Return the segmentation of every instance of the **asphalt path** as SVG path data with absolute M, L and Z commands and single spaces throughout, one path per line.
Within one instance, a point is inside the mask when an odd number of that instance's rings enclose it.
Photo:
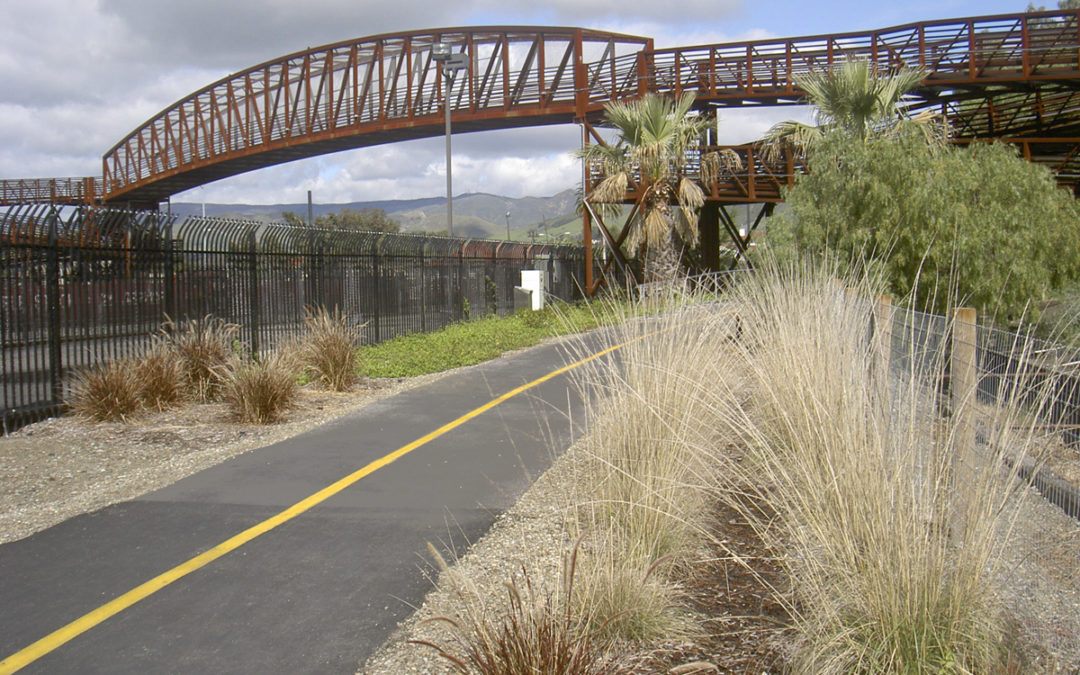
M 428 591 L 426 543 L 451 544 L 460 553 L 488 530 L 498 515 L 511 505 L 572 439 L 571 419 L 580 419 L 581 399 L 565 372 L 492 405 L 492 401 L 577 359 L 559 344 L 543 346 L 454 373 L 431 384 L 390 397 L 300 436 L 245 454 L 142 497 L 71 519 L 28 538 L 0 546 L 0 659 L 0 673 L 10 672 L 30 645 L 39 645 L 21 673 L 352 673 L 386 638 Z M 281 513 L 330 485 L 397 450 L 400 456 L 306 510 Z M 266 529 L 237 544 L 237 535 L 253 527 Z M 416 441 L 448 424 L 454 427 L 420 444 Z M 54 633 L 76 622 L 70 633 Z M 155 577 L 132 597 L 129 592 Z

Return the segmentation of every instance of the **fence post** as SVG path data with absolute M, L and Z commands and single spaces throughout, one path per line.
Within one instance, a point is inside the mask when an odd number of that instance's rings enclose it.
M 372 248 L 373 291 L 374 293 L 374 315 L 373 320 L 374 338 L 374 342 L 377 343 L 381 341 L 380 319 L 381 309 L 381 300 L 380 263 L 380 254 L 377 242 Z
M 465 242 L 462 242 L 458 252 L 457 279 L 457 314 L 459 320 L 465 320 L 465 316 L 464 307 L 466 294 L 464 268 L 464 258 Z
M 59 405 L 63 400 L 63 374 L 60 305 L 60 276 L 58 226 L 58 216 L 55 209 L 51 209 L 49 217 L 48 246 L 46 262 L 46 301 L 48 345 L 52 402 Z
M 163 272 L 164 294 L 164 314 L 172 321 L 177 321 L 176 310 L 175 287 L 174 253 L 173 244 L 172 219 L 169 219 L 164 228 L 164 259 Z
M 953 435 L 951 466 L 951 483 L 954 490 L 966 480 L 965 473 L 974 469 L 976 455 L 974 451 L 975 431 L 973 411 L 976 399 L 978 377 L 977 366 L 977 314 L 974 308 L 956 308 L 953 317 L 950 362 L 950 392 Z M 956 510 L 952 531 L 955 543 L 960 543 L 969 504 L 958 498 L 954 505 Z
M 249 253 L 249 299 L 250 309 L 249 313 L 250 319 L 250 342 L 252 355 L 257 359 L 260 353 L 259 330 L 261 321 L 258 264 L 258 254 L 256 236 L 256 232 L 253 228 L 249 233 L 248 239 Z
M 420 252 L 420 318 L 421 332 L 426 332 L 426 307 L 427 305 L 425 259 L 424 251 L 426 247 L 425 243 Z
M 880 295 L 875 307 L 874 318 L 874 325 L 876 341 L 883 372 L 887 377 L 890 372 L 892 355 L 893 313 L 892 298 L 888 295 Z

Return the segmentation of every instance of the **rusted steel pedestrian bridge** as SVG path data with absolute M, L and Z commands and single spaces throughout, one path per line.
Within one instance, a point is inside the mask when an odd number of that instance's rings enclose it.
M 1077 87 L 1080 82 L 1080 23 L 1077 12 L 1069 10 L 923 22 L 863 32 L 660 49 L 648 38 L 577 28 L 535 27 L 459 28 L 372 36 L 311 49 L 274 59 L 226 77 L 178 101 L 139 126 L 103 155 L 103 178 L 4 180 L 0 186 L 0 204 L 36 201 L 154 205 L 173 194 L 215 180 L 280 163 L 348 149 L 441 135 L 444 78 L 431 50 L 434 42 L 448 42 L 468 59 L 449 97 L 455 132 L 580 122 L 585 142 L 596 139 L 591 126 L 600 122 L 605 102 L 635 98 L 649 91 L 667 93 L 696 92 L 699 107 L 798 104 L 802 95 L 795 82 L 799 75 L 849 59 L 866 59 L 886 70 L 901 66 L 918 67 L 928 74 L 910 102 L 913 110 L 932 109 L 947 114 L 961 143 L 996 137 L 1017 144 L 1025 157 L 1048 165 L 1069 183 L 1079 178 L 1080 116 Z M 712 187 L 711 199 L 732 202 L 776 201 L 795 169 L 791 157 L 767 165 L 751 145 L 737 147 L 744 160 L 744 172 Z

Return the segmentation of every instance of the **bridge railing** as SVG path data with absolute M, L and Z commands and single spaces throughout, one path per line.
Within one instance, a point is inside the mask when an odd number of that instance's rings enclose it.
M 320 229 L 220 218 L 190 218 L 180 221 L 160 213 L 102 209 L 79 209 L 39 205 L 0 210 L 0 427 L 7 429 L 60 409 L 73 375 L 83 368 L 142 354 L 167 316 L 179 324 L 211 315 L 241 326 L 240 337 L 251 351 L 261 352 L 303 332 L 306 307 L 338 308 L 356 323 L 365 323 L 364 342 L 377 342 L 410 333 L 433 330 L 457 320 L 513 312 L 513 288 L 520 283 L 520 270 L 537 269 L 547 273 L 547 292 L 566 301 L 580 296 L 584 253 L 582 247 Z
M 310 154 L 320 141 L 338 143 L 352 137 L 354 146 L 366 144 L 359 132 L 401 130 L 401 138 L 414 138 L 417 125 L 437 126 L 441 121 L 444 81 L 441 67 L 432 57 L 432 44 L 443 40 L 468 57 L 468 67 L 457 75 L 450 102 L 456 122 L 475 122 L 497 117 L 564 113 L 569 122 L 582 104 L 589 104 L 589 91 L 606 91 L 614 97 L 620 89 L 618 60 L 628 54 L 637 54 L 650 42 L 645 38 L 571 28 L 497 27 L 377 36 L 318 48 L 267 62 L 216 82 L 161 111 L 109 150 L 102 161 L 106 188 L 112 198 L 145 181 L 220 162 L 223 158 L 240 159 L 277 147 L 303 157 L 305 149 L 295 141 L 303 139 Z
M 927 70 L 926 84 L 1004 83 L 1059 76 L 1063 73 L 1080 73 L 1080 36 L 1077 10 L 1056 11 L 913 23 L 875 31 L 776 40 L 768 39 L 725 44 L 655 50 L 651 77 L 656 90 L 675 92 L 692 90 L 712 99 L 798 97 L 797 77 L 812 71 L 825 69 L 848 58 L 867 59 L 885 70 L 905 66 Z
M 70 204 L 92 204 L 102 196 L 102 179 L 92 177 L 69 177 L 61 178 L 0 179 L 0 206 L 37 203 Z
M 709 184 L 703 184 L 707 199 L 728 202 L 744 202 L 753 203 L 782 201 L 782 189 L 794 184 L 795 176 L 805 170 L 804 159 L 790 148 L 783 148 L 778 153 L 770 154 L 759 144 L 743 144 L 739 145 L 715 145 L 693 148 L 686 153 L 681 167 L 682 175 L 701 182 L 701 158 L 703 152 L 732 152 L 738 159 L 738 167 L 721 173 L 718 179 Z M 597 185 L 604 177 L 600 165 L 589 166 L 588 181 L 590 188 Z M 626 201 L 633 201 L 639 195 L 633 187 L 627 192 Z M 630 176 L 635 184 L 641 179 L 635 169 Z

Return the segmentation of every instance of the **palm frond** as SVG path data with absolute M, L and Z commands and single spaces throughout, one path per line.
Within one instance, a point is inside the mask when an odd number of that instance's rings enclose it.
M 891 72 L 880 71 L 874 64 L 862 59 L 851 59 L 827 70 L 813 71 L 795 79 L 797 84 L 805 91 L 810 102 L 816 106 L 815 118 L 819 126 L 838 128 L 858 138 L 864 138 L 886 128 L 901 116 L 900 104 L 905 96 L 926 77 L 923 71 L 906 68 L 901 68 Z
M 627 172 L 619 172 L 607 176 L 589 193 L 588 198 L 592 203 L 611 204 L 620 204 L 624 201 L 629 183 L 629 176 Z
M 693 180 L 684 177 L 680 179 L 676 196 L 682 218 L 680 220 L 680 234 L 686 243 L 691 246 L 696 245 L 698 239 L 697 216 L 705 201 L 705 194 L 701 187 Z
M 704 185 L 708 186 L 720 180 L 721 177 L 732 175 L 743 168 L 742 160 L 738 153 L 730 149 L 721 149 L 723 150 L 705 152 L 701 158 L 701 180 Z
M 809 125 L 793 120 L 788 120 L 776 124 L 767 131 L 763 137 L 761 144 L 763 151 L 763 159 L 769 163 L 777 163 L 783 156 L 784 148 L 791 148 L 799 157 L 804 157 L 813 151 L 814 146 L 821 141 L 824 135 L 824 129 L 820 126 Z
M 644 212 L 640 229 L 644 245 L 648 248 L 658 248 L 664 245 L 670 238 L 673 224 L 669 207 L 666 203 L 657 201 L 647 206 Z

